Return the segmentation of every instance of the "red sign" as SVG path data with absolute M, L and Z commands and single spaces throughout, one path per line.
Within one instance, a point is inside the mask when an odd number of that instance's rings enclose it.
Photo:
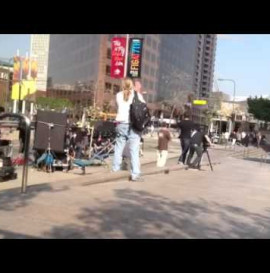
M 124 77 L 126 50 L 126 38 L 112 38 L 111 63 L 111 77 L 114 78 L 122 78 Z

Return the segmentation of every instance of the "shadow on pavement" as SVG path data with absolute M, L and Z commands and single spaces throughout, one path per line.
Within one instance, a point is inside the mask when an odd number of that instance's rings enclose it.
M 63 187 L 59 189 L 55 189 L 51 186 L 47 184 L 43 184 L 45 185 L 38 185 L 28 186 L 28 189 L 26 194 L 21 194 L 21 189 L 19 188 L 12 189 L 0 191 L 0 210 L 7 211 L 11 211 L 28 205 L 31 199 L 35 198 L 37 195 L 43 192 L 48 192 L 55 193 L 61 191 L 67 190 L 70 188 L 68 187 Z
M 256 162 L 261 163 L 265 163 L 269 164 L 270 163 L 270 159 L 267 159 L 263 158 L 265 159 L 257 158 L 244 158 L 244 160 Z
M 95 207 L 87 208 L 83 208 L 81 214 L 77 216 L 80 223 L 76 224 L 72 223 L 61 227 L 55 227 L 50 231 L 43 234 L 47 238 L 270 238 L 269 226 L 270 218 L 260 214 L 252 213 L 237 207 L 227 206 L 214 202 L 208 202 L 203 199 L 196 201 L 175 202 L 160 195 L 156 195 L 150 194 L 144 191 L 138 191 L 127 189 L 115 190 L 117 201 L 103 201 Z M 269 210 L 265 213 L 269 216 Z
M 33 236 L 32 236 L 16 233 L 0 229 L 0 239 L 41 239 Z

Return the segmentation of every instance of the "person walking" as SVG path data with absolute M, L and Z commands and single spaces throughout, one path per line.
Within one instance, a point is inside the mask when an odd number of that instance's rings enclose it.
M 129 147 L 131 163 L 131 181 L 143 181 L 141 176 L 140 165 L 139 152 L 140 146 L 141 134 L 135 130 L 130 126 L 130 107 L 133 101 L 135 93 L 134 87 L 133 83 L 131 79 L 127 78 L 123 80 L 122 85 L 123 91 L 121 91 L 116 94 L 117 112 L 116 120 L 117 124 L 116 129 L 116 138 L 115 149 L 112 167 L 112 171 L 116 172 L 121 170 L 122 160 L 123 151 L 127 141 L 129 141 Z M 138 98 L 141 102 L 145 102 L 141 94 L 137 92 Z
M 166 123 L 163 123 L 161 128 L 158 133 L 158 141 L 157 160 L 157 167 L 164 167 L 166 164 L 168 153 L 168 142 L 171 141 L 171 135 L 166 125 Z
M 232 132 L 230 137 L 232 141 L 231 144 L 232 146 L 236 146 L 235 145 L 237 139 L 237 135 L 235 131 Z
M 238 131 L 236 134 L 236 139 L 237 137 L 236 143 L 237 145 L 241 145 L 241 133 Z
M 151 129 L 150 133 L 152 138 L 155 130 L 153 123 L 151 125 L 150 131 Z
M 184 165 L 186 161 L 186 157 L 189 149 L 190 144 L 191 132 L 195 125 L 193 121 L 189 120 L 189 116 L 188 113 L 185 113 L 184 116 L 184 120 L 181 121 L 179 125 L 180 133 L 179 138 L 181 142 L 182 153 L 179 158 L 178 163 Z
M 261 133 L 259 130 L 256 135 L 256 142 L 257 148 L 259 148 L 262 137 Z

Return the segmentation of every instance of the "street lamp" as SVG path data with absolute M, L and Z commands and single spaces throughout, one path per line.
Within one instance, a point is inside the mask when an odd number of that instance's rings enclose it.
M 235 116 L 234 109 L 235 100 L 236 86 L 236 82 L 232 79 L 218 79 L 218 81 L 229 81 L 233 83 L 234 84 L 233 99 L 233 110 L 232 112 Z M 232 123 L 234 126 L 234 121 Z

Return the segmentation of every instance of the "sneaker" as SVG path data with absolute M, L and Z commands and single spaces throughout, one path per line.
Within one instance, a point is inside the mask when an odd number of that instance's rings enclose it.
M 199 171 L 199 169 L 195 167 L 189 167 L 189 170 L 198 171 Z
M 130 181 L 133 182 L 144 182 L 144 178 L 141 176 L 134 178 L 130 178 Z
M 177 164 L 183 166 L 184 165 L 183 162 L 179 161 L 178 162 Z

